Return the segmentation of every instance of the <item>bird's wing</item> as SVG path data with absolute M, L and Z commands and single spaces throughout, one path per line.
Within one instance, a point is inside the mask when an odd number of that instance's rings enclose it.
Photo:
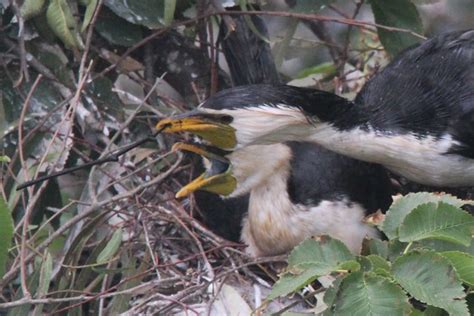
M 449 33 L 435 37 L 424 42 L 403 52 L 384 69 L 370 80 L 359 94 L 355 102 L 371 115 L 370 123 L 375 129 L 422 135 L 442 136 L 449 132 L 469 151 L 473 150 L 472 141 L 467 141 L 466 137 L 474 133 L 474 124 L 472 124 L 472 111 L 474 111 L 474 30 Z

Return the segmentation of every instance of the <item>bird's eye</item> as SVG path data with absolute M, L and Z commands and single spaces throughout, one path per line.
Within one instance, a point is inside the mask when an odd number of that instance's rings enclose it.
M 229 115 L 221 115 L 219 118 L 220 123 L 225 124 L 229 124 L 233 121 L 233 117 Z

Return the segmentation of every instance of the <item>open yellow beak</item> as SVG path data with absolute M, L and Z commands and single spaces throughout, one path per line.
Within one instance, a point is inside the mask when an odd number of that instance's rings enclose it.
M 201 112 L 193 111 L 187 113 L 170 118 L 161 120 L 156 126 L 157 129 L 163 129 L 163 132 L 169 133 L 188 132 L 198 135 L 213 145 L 225 149 L 232 149 L 237 145 L 235 133 L 235 129 L 228 124 L 233 120 L 229 115 L 200 113 Z
M 205 172 L 184 187 L 175 194 L 176 198 L 180 198 L 185 197 L 198 190 L 202 190 L 226 196 L 232 193 L 236 189 L 237 182 L 231 171 L 231 166 L 226 158 L 217 155 L 207 150 L 205 146 L 201 146 L 185 143 L 177 143 L 173 145 L 172 150 L 183 150 L 196 153 L 208 159 L 212 166 Z

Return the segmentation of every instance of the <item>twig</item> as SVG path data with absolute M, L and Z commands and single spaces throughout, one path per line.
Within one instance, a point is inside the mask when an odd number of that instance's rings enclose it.
M 143 229 L 145 240 L 146 246 L 150 254 L 150 256 L 152 260 L 156 275 L 157 279 L 160 280 L 161 278 L 160 271 L 159 273 L 158 267 L 158 263 L 154 254 L 153 250 L 151 246 L 148 230 L 147 225 L 143 223 L 142 227 Z
M 85 72 L 85 66 L 90 48 L 93 34 L 94 27 L 96 23 L 99 13 L 102 7 L 103 1 L 104 0 L 99 0 L 94 11 L 94 13 L 90 23 L 88 27 L 86 38 L 85 48 L 82 55 L 78 74 L 78 82 L 81 82 L 83 77 L 87 75 L 88 71 Z
M 81 295 L 77 296 L 64 298 L 53 298 L 31 299 L 22 298 L 18 300 L 10 302 L 0 304 L 0 310 L 12 308 L 24 305 L 54 304 L 57 303 L 65 303 L 77 301 L 88 301 L 92 298 L 96 298 L 96 296 L 90 295 Z M 158 281 L 155 280 L 127 289 L 110 293 L 105 293 L 99 296 L 105 298 L 111 298 L 115 296 L 127 294 L 141 294 L 145 293 L 163 283 L 169 283 L 179 281 L 179 278 L 173 277 L 174 278 L 169 278 Z
M 290 12 L 272 11 L 225 11 L 223 12 L 213 12 L 200 15 L 193 19 L 175 23 L 171 26 L 162 28 L 146 37 L 128 49 L 112 64 L 94 77 L 92 80 L 104 76 L 115 68 L 128 56 L 134 51 L 148 42 L 172 29 L 181 26 L 185 26 L 196 23 L 201 20 L 217 15 L 222 16 L 231 15 L 263 15 L 270 16 L 291 17 L 303 20 L 314 20 L 337 23 L 356 26 L 366 29 L 370 29 L 371 26 L 393 32 L 401 32 L 410 34 L 421 39 L 426 39 L 426 37 L 408 29 L 387 26 L 376 23 L 351 19 L 326 16 L 314 14 L 307 14 Z
M 61 171 L 37 178 L 34 180 L 28 181 L 18 186 L 16 190 L 21 190 L 25 188 L 40 182 L 66 174 L 71 173 L 78 170 L 97 165 L 103 164 L 107 162 L 117 162 L 120 156 L 137 147 L 147 142 L 151 141 L 155 141 L 156 136 L 163 130 L 167 127 L 163 126 L 162 128 L 158 130 L 144 138 L 123 147 L 117 151 L 109 154 L 103 158 L 98 159 L 90 162 L 69 168 L 65 169 Z
M 27 67 L 26 57 L 25 40 L 24 36 L 25 26 L 25 21 L 21 13 L 19 3 L 21 2 L 17 0 L 13 0 L 12 3 L 18 23 L 18 37 L 19 41 L 20 61 L 20 72 L 19 77 L 14 84 L 14 87 L 19 87 L 24 79 L 27 83 L 29 80 L 29 75 Z
M 338 68 L 340 75 L 344 70 L 344 66 L 348 58 L 348 52 L 350 44 L 350 35 L 353 28 L 353 26 L 352 25 L 348 25 L 348 26 L 345 37 L 344 47 L 342 51 L 340 63 L 339 62 Z M 353 19 L 355 19 L 360 11 L 361 8 L 365 0 L 361 0 L 356 3 L 356 7 L 353 13 L 352 18 Z
M 135 195 L 137 192 L 161 182 L 176 170 L 181 163 L 183 155 L 179 154 L 178 158 L 172 166 L 165 172 L 161 174 L 154 179 L 150 181 L 137 186 L 130 190 L 114 196 L 109 199 L 91 204 L 86 202 L 79 202 L 83 205 L 89 205 L 89 208 L 76 215 L 58 228 L 52 234 L 36 247 L 37 251 L 40 252 L 50 244 L 54 240 L 60 236 L 78 222 L 89 216 L 98 210 L 109 204 L 117 202 Z M 19 269 L 18 267 L 12 267 L 0 280 L 0 288 L 2 288 L 6 283 L 11 281 L 16 275 Z M 34 254 L 30 254 L 25 259 L 25 264 L 34 258 Z
M 29 223 L 29 219 L 31 215 L 32 207 L 27 207 L 23 219 L 23 226 L 21 242 L 20 258 L 21 276 L 21 285 L 23 294 L 27 299 L 31 298 L 31 294 L 28 289 L 27 284 L 26 259 L 26 243 Z M 22 111 L 20 115 L 18 130 L 19 155 L 22 168 L 24 171 L 26 181 L 28 177 L 28 167 L 25 160 L 23 150 L 23 123 L 33 94 L 36 89 L 42 78 L 41 74 L 37 76 L 37 77 L 31 88 L 23 105 Z M 28 191 L 31 197 L 33 194 L 33 190 Z

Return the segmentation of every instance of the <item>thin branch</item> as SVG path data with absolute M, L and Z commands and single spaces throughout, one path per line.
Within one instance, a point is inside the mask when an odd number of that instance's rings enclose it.
M 23 219 L 23 226 L 21 242 L 20 258 L 21 276 L 21 285 L 23 294 L 27 299 L 31 298 L 31 294 L 28 289 L 27 283 L 26 258 L 27 249 L 26 244 L 29 223 L 29 219 L 31 215 L 32 208 L 27 206 Z M 29 92 L 23 106 L 19 121 L 18 132 L 19 155 L 20 157 L 21 165 L 25 175 L 25 179 L 28 180 L 28 167 L 26 163 L 23 151 L 23 123 L 27 112 L 29 107 L 30 101 L 34 92 L 42 79 L 42 75 L 38 75 Z M 33 190 L 28 191 L 31 197 L 33 194 Z
M 86 39 L 85 48 L 82 55 L 79 70 L 79 76 L 78 81 L 80 82 L 82 78 L 88 74 L 88 70 L 86 73 L 85 70 L 85 66 L 90 49 L 93 33 L 98 16 L 101 9 L 102 8 L 103 0 L 99 0 L 94 11 L 94 13 L 90 23 L 88 26 L 88 30 L 87 32 Z
M 344 66 L 347 61 L 348 57 L 348 53 L 350 45 L 350 35 L 353 28 L 353 26 L 349 25 L 346 32 L 345 39 L 344 49 L 342 50 L 342 54 L 341 58 L 340 63 L 338 66 L 339 73 L 342 74 L 344 70 Z M 355 19 L 359 13 L 362 6 L 365 0 L 361 0 L 356 3 L 356 7 L 353 13 L 352 18 L 353 19 Z
M 182 161 L 183 155 L 179 154 L 177 159 L 169 169 L 152 180 L 135 187 L 132 189 L 123 193 L 116 195 L 104 201 L 93 203 L 79 202 L 83 205 L 89 205 L 89 208 L 78 214 L 62 225 L 40 244 L 36 248 L 39 253 L 53 241 L 78 222 L 89 216 L 98 210 L 105 207 L 105 206 L 133 196 L 144 189 L 161 182 L 177 170 Z M 18 273 L 19 267 L 16 266 L 11 268 L 0 280 L 0 288 L 2 288 L 6 283 L 11 281 L 16 275 Z M 29 262 L 34 258 L 34 254 L 30 253 L 25 259 L 25 263 Z
M 29 75 L 27 65 L 26 56 L 25 39 L 24 35 L 25 29 L 25 20 L 21 14 L 20 5 L 19 6 L 20 0 L 14 0 L 10 2 L 12 2 L 12 6 L 14 10 L 18 23 L 18 37 L 19 41 L 20 63 L 20 72 L 19 77 L 14 84 L 14 87 L 19 87 L 23 81 L 24 78 L 27 83 L 29 80 Z
M 128 56 L 137 49 L 153 39 L 167 32 L 180 26 L 185 26 L 194 24 L 201 20 L 217 15 L 221 16 L 232 15 L 263 15 L 270 16 L 291 17 L 303 20 L 330 22 L 355 26 L 366 29 L 370 29 L 373 27 L 380 28 L 392 32 L 398 32 L 407 33 L 421 39 L 427 39 L 424 36 L 408 29 L 387 26 L 376 23 L 351 19 L 326 16 L 315 14 L 307 14 L 290 12 L 272 11 L 224 11 L 222 12 L 213 12 L 200 15 L 193 19 L 188 20 L 172 24 L 171 26 L 162 28 L 144 38 L 136 44 L 128 49 L 112 64 L 94 77 L 93 80 L 97 78 L 102 77 L 114 69 Z
M 28 181 L 18 186 L 16 190 L 21 190 L 25 188 L 33 185 L 37 183 L 41 182 L 66 174 L 71 173 L 78 170 L 97 165 L 103 164 L 107 162 L 117 162 L 120 156 L 141 145 L 147 142 L 151 141 L 155 141 L 156 136 L 164 130 L 167 126 L 163 126 L 162 128 L 147 136 L 139 140 L 128 145 L 123 147 L 115 152 L 109 154 L 102 158 L 91 161 L 80 165 L 65 169 L 61 171 L 57 172 Z

